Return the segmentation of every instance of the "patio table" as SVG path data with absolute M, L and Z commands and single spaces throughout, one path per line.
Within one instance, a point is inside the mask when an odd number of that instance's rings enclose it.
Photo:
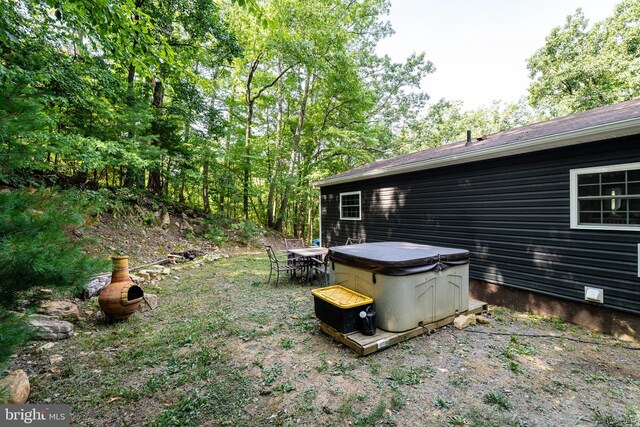
M 315 247 L 300 248 L 288 249 L 287 252 L 295 257 L 302 258 L 304 263 L 304 267 L 306 274 L 301 278 L 306 278 L 308 283 L 310 282 L 311 276 L 313 270 L 312 266 L 313 261 L 310 260 L 315 257 L 316 259 L 324 257 L 328 252 L 328 248 L 313 246 Z

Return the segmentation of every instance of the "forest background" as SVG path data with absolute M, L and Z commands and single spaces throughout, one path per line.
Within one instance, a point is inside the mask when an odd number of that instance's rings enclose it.
M 639 94 L 640 31 L 638 25 L 640 2 L 633 0 L 620 2 L 613 16 L 591 26 L 579 10 L 546 38 L 546 45 L 529 57 L 528 66 L 532 80 L 528 97 L 513 105 L 496 100 L 489 106 L 463 113 L 461 101 L 442 99 L 425 108 L 428 94 L 419 87 L 422 78 L 437 69 L 423 54 L 415 54 L 399 64 L 375 53 L 377 43 L 394 32 L 385 18 L 391 4 L 385 0 L 258 1 L 174 0 L 74 1 L 0 0 L 0 182 L 13 186 L 40 185 L 76 186 L 92 192 L 102 188 L 125 195 L 146 191 L 220 218 L 258 225 L 310 240 L 314 236 L 319 194 L 309 183 L 372 161 L 462 139 L 467 128 L 480 135 L 633 98 Z

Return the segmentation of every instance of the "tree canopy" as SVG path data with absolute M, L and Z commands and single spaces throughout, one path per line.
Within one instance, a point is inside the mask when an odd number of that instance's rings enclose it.
M 422 76 L 433 71 L 433 65 L 420 53 L 399 64 L 374 53 L 377 42 L 393 32 L 383 18 L 390 6 L 385 0 L 241 1 L 126 0 L 118 3 L 26 0 L 0 0 L 1 9 L 9 11 L 0 18 L 0 147 L 0 179 L 7 183 L 28 183 L 35 175 L 53 184 L 141 188 L 227 218 L 249 220 L 287 232 L 309 233 L 316 198 L 309 186 L 310 180 L 394 153 L 393 129 L 417 114 L 428 96 L 418 90 Z
M 580 10 L 549 35 L 544 46 L 530 57 L 528 64 L 532 79 L 528 101 L 508 104 L 499 101 L 472 111 L 463 111 L 461 102 L 443 99 L 425 108 L 428 97 L 419 84 L 435 67 L 422 53 L 415 54 L 398 63 L 376 52 L 377 43 L 394 32 L 385 18 L 390 6 L 389 0 L 195 0 L 138 0 L 78 2 L 70 0 L 0 0 L 0 169 L 0 182 L 13 185 L 50 184 L 147 191 L 226 219 L 249 221 L 291 234 L 313 238 L 318 198 L 310 182 L 374 160 L 462 139 L 468 129 L 479 135 L 638 96 L 639 26 L 640 0 L 627 0 L 620 3 L 613 16 L 590 27 Z
M 563 26 L 554 28 L 545 40 L 545 45 L 530 57 L 527 65 L 533 81 L 529 89 L 531 105 L 543 111 L 549 116 L 563 115 L 631 99 L 640 95 L 640 76 L 637 71 L 640 67 L 640 0 L 626 0 L 618 4 L 613 15 L 589 27 L 589 22 L 579 8 L 574 15 L 569 16 Z

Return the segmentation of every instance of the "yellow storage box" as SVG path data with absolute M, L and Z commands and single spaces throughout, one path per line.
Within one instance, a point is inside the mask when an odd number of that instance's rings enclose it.
M 362 321 L 360 317 L 360 312 L 365 311 L 367 307 L 373 305 L 374 302 L 372 298 L 341 286 L 337 285 L 323 288 L 315 289 L 311 291 L 314 298 L 314 307 L 316 316 L 318 319 L 342 333 L 349 333 L 360 329 L 362 325 Z

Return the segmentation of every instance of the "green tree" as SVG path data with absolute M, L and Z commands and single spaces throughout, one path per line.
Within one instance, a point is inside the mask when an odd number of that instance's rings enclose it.
M 0 333 L 0 372 L 4 370 L 11 354 L 28 336 L 19 318 L 12 312 L 19 298 L 38 298 L 38 294 L 31 291 L 40 288 L 52 288 L 61 291 L 77 290 L 94 274 L 106 267 L 105 263 L 87 256 L 83 252 L 81 246 L 71 238 L 73 230 L 82 225 L 83 216 L 74 200 L 49 191 L 31 193 L 18 191 L 0 193 Z
M 527 64 L 532 82 L 529 89 L 529 100 L 532 105 L 550 117 L 558 116 L 627 100 L 640 95 L 640 76 L 637 72 L 640 67 L 640 0 L 625 0 L 616 6 L 613 16 L 596 23 L 589 29 L 589 22 L 579 8 L 574 15 L 568 17 L 563 27 L 555 27 L 546 38 L 545 45 L 530 57 Z
M 510 129 L 515 127 L 529 124 L 539 120 L 539 116 L 527 103 L 525 98 L 520 99 L 518 103 L 505 103 L 501 101 L 493 101 L 490 105 L 477 108 L 473 110 L 463 111 L 463 101 L 450 101 L 443 98 L 428 107 L 423 115 L 409 122 L 398 134 L 397 138 L 400 152 L 409 152 L 454 142 L 465 140 L 467 130 L 471 130 L 473 138 Z

